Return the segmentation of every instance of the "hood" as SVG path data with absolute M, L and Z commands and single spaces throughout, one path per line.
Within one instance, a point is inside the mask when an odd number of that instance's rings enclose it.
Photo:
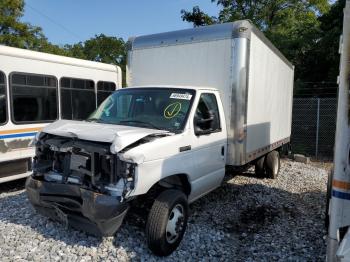
M 169 131 L 152 129 L 137 127 L 117 125 L 97 123 L 81 121 L 59 120 L 47 126 L 42 131 L 54 135 L 75 138 L 84 140 L 100 142 L 112 143 L 111 148 L 111 153 L 117 153 L 126 147 L 135 142 L 147 136 L 168 133 L 170 134 Z

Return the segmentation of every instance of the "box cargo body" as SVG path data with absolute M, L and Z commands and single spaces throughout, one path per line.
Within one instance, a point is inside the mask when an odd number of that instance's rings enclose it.
M 272 44 L 265 36 L 248 21 L 237 21 L 237 22 L 138 37 L 130 39 L 130 47 L 128 55 L 127 81 L 129 86 L 166 85 L 212 87 L 217 88 L 220 92 L 223 105 L 228 133 L 228 154 L 226 159 L 227 165 L 239 166 L 250 162 L 290 141 L 291 129 L 292 103 L 294 67 Z

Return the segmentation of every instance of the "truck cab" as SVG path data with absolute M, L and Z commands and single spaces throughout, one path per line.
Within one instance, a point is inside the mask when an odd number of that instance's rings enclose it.
M 129 207 L 129 202 L 139 196 L 147 194 L 151 189 L 156 187 L 162 191 L 178 189 L 179 194 L 187 201 L 181 209 L 182 216 L 187 218 L 187 204 L 220 186 L 225 173 L 227 136 L 224 112 L 219 93 L 215 88 L 198 87 L 158 86 L 156 87 L 136 87 L 119 90 L 105 100 L 97 110 L 85 121 L 60 120 L 43 129 L 41 133 L 36 136 L 35 143 L 37 151 L 33 167 L 34 173 L 28 180 L 26 186 L 29 198 L 34 206 L 39 212 L 97 235 L 113 235 L 120 225 Z M 94 199 L 95 194 L 100 197 Z M 106 212 L 112 208 L 113 212 Z

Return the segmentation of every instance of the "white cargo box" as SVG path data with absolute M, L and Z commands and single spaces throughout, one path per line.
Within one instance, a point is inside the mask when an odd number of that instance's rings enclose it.
M 262 33 L 248 21 L 238 21 L 236 22 L 138 37 L 130 39 L 130 47 L 128 55 L 127 81 L 129 86 L 156 85 L 167 85 L 213 87 L 219 89 L 224 109 L 228 135 L 228 148 L 227 165 L 243 165 L 290 141 L 291 131 L 292 103 L 293 89 L 294 67 L 272 44 Z

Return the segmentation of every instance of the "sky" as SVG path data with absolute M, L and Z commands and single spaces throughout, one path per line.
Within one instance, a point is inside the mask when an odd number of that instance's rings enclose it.
M 24 15 L 21 20 L 42 28 L 45 35 L 51 43 L 60 45 L 76 43 L 80 41 L 84 41 L 101 33 L 110 36 L 122 37 L 125 41 L 131 36 L 135 36 L 183 29 L 193 27 L 190 23 L 181 20 L 181 9 L 192 10 L 192 7 L 198 5 L 204 11 L 210 15 L 217 16 L 219 9 L 216 4 L 208 0 L 25 0 L 26 5 Z

